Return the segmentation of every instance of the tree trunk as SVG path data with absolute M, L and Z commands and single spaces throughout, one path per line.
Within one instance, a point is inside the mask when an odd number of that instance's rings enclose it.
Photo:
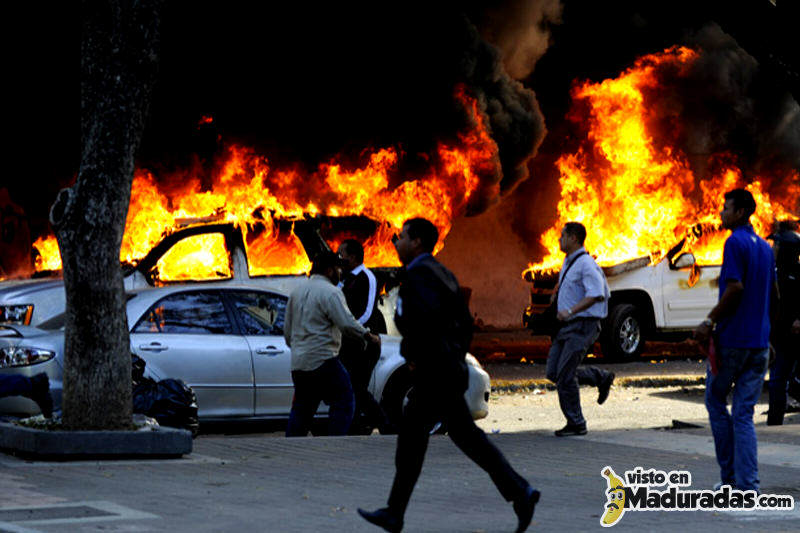
M 50 220 L 55 230 L 61 253 L 66 294 L 66 320 L 64 358 L 63 423 L 70 429 L 114 429 L 130 427 L 131 421 L 131 363 L 123 283 L 119 257 L 134 171 L 134 157 L 140 142 L 158 63 L 158 36 L 161 0 L 84 0 L 81 54 L 81 112 L 82 156 L 76 185 L 60 192 L 51 210 Z

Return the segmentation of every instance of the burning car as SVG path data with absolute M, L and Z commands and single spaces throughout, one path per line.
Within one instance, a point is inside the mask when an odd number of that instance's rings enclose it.
M 289 368 L 290 352 L 282 336 L 282 321 L 287 296 L 296 285 L 306 279 L 304 275 L 281 275 L 251 276 L 241 230 L 231 223 L 210 223 L 206 220 L 180 229 L 168 235 L 135 265 L 123 265 L 125 287 L 130 297 L 127 308 L 132 351 L 146 361 L 148 371 L 154 379 L 179 378 L 187 382 L 197 393 L 200 418 L 205 420 L 286 417 L 289 412 L 293 391 Z M 49 375 L 56 404 L 60 404 L 63 348 L 63 322 L 65 303 L 63 280 L 55 278 L 0 282 L 0 300 L 8 325 L 0 334 L 0 372 L 32 374 L 44 371 Z M 373 268 L 384 292 L 378 308 L 385 315 L 389 335 L 383 336 L 382 353 L 370 382 L 370 389 L 396 423 L 411 390 L 410 376 L 404 359 L 399 353 L 399 340 L 393 320 L 397 268 Z M 181 243 L 193 239 L 217 238 L 223 245 L 228 258 L 226 267 L 215 281 L 164 280 L 163 258 L 181 250 Z M 474 417 L 481 418 L 488 414 L 490 378 L 474 357 L 466 354 L 471 383 L 465 395 Z M 279 223 L 301 241 L 305 257 L 329 246 L 321 235 L 331 220 L 316 219 Z M 11 415 L 30 415 L 38 412 L 36 405 L 21 397 L 0 400 L 0 413 Z M 216 323 L 205 324 L 197 320 L 172 320 L 182 312 L 200 313 L 209 310 L 208 298 L 217 302 Z M 368 222 L 346 219 L 345 224 L 351 227 Z M 182 299 L 194 299 L 192 305 L 180 305 Z M 171 310 L 164 307 L 174 300 L 178 301 Z M 162 323 L 166 315 L 171 317 L 169 323 Z
M 687 335 L 702 321 L 717 302 L 720 266 L 716 265 L 701 266 L 693 253 L 684 251 L 686 240 L 682 240 L 659 261 L 653 263 L 650 257 L 641 257 L 610 266 L 602 267 L 607 279 L 611 293 L 607 317 L 603 320 L 600 341 L 604 357 L 617 360 L 627 360 L 636 358 L 641 354 L 646 339 L 668 334 Z M 526 278 L 532 282 L 531 301 L 523 313 L 523 323 L 535 333 L 540 333 L 534 317 L 542 313 L 549 305 L 558 277 L 558 272 L 544 275 L 527 274 Z
M 532 284 L 530 304 L 523 315 L 525 324 L 536 327 L 536 317 L 549 303 L 563 259 L 558 240 L 563 226 L 570 221 L 583 223 L 587 230 L 585 247 L 605 271 L 611 291 L 609 314 L 602 325 L 601 346 L 605 357 L 627 359 L 640 355 L 645 339 L 669 333 L 683 335 L 702 321 L 717 301 L 718 279 L 727 232 L 719 228 L 719 212 L 725 192 L 742 187 L 753 193 L 757 208 L 750 220 L 757 235 L 769 235 L 774 220 L 793 219 L 800 203 L 800 175 L 794 168 L 761 164 L 752 169 L 742 165 L 744 158 L 722 145 L 692 150 L 683 138 L 707 138 L 699 133 L 711 131 L 708 123 L 686 124 L 693 105 L 675 104 L 677 95 L 697 96 L 694 90 L 686 91 L 686 87 L 698 87 L 697 73 L 705 76 L 709 50 L 677 46 L 641 57 L 616 77 L 602 80 L 576 80 L 571 90 L 572 104 L 567 118 L 570 143 L 554 162 L 559 176 L 560 193 L 554 222 L 540 235 L 536 261 L 523 273 Z M 702 124 L 693 135 L 686 132 Z
M 123 263 L 124 289 L 128 291 L 172 283 L 199 282 L 205 279 L 216 280 L 225 279 L 232 283 L 252 283 L 289 292 L 302 276 L 295 274 L 271 275 L 252 275 L 242 231 L 231 222 L 216 222 L 212 219 L 185 219 L 180 228 L 164 236 L 142 259 L 132 263 Z M 41 271 L 30 279 L 8 280 L 0 282 L 0 323 L 36 326 L 63 312 L 65 308 L 65 293 L 59 271 Z M 295 236 L 302 245 L 296 253 L 304 263 L 298 267 L 302 270 L 305 264 L 310 265 L 309 257 L 328 246 L 319 233 L 320 220 L 300 220 L 296 221 L 277 221 L 278 231 Z M 390 267 L 374 269 L 387 290 L 392 289 L 395 269 Z M 211 262 L 197 255 L 215 255 Z

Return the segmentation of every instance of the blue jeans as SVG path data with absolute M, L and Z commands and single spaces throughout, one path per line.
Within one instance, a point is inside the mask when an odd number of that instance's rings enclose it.
M 318 369 L 310 371 L 292 371 L 292 377 L 295 389 L 289 420 L 286 432 L 286 437 L 303 436 L 307 435 L 320 402 L 324 400 L 329 406 L 329 435 L 346 435 L 353 419 L 355 402 L 350 377 L 338 358 L 327 359 Z
M 760 397 L 768 364 L 769 354 L 768 349 L 720 348 L 718 375 L 713 375 L 709 368 L 707 372 L 705 402 L 714 439 L 716 455 L 720 468 L 721 482 L 735 486 L 738 490 L 759 490 L 757 455 L 757 440 L 753 419 L 755 405 Z M 732 408 L 730 414 L 727 408 L 727 396 L 733 387 Z

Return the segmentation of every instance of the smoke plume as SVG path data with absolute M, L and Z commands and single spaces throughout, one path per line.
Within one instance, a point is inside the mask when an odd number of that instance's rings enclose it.
M 511 2 L 500 5 L 494 4 L 488 7 L 485 12 L 477 16 L 476 24 L 480 29 L 482 36 L 500 50 L 505 71 L 513 78 L 520 80 L 528 77 L 533 71 L 536 63 L 545 53 L 550 45 L 551 35 L 550 26 L 560 23 L 563 7 L 560 0 L 524 0 Z
M 765 76 L 758 62 L 716 24 L 710 24 L 688 39 L 687 44 L 700 50 L 700 55 L 687 72 L 680 75 L 672 70 L 663 72 L 662 84 L 674 90 L 672 97 L 654 100 L 660 120 L 659 132 L 674 131 L 674 141 L 689 155 L 710 156 L 721 153 L 731 153 L 746 176 L 753 178 L 766 174 L 778 178 L 772 180 L 771 189 L 777 191 L 786 184 L 779 176 L 791 176 L 800 170 L 800 107 L 788 91 Z M 696 176 L 703 178 L 703 168 L 694 168 Z M 693 160 L 702 161 L 702 157 Z
M 544 19 L 540 17 L 534 19 L 535 24 L 518 24 L 507 30 L 493 25 L 484 34 L 498 38 L 501 48 L 496 47 L 486 41 L 471 22 L 465 18 L 463 22 L 463 52 L 460 62 L 462 69 L 460 75 L 479 101 L 488 118 L 492 137 L 497 144 L 502 173 L 483 180 L 478 194 L 468 207 L 468 215 L 478 214 L 497 201 L 499 197 L 511 191 L 522 181 L 528 178 L 528 163 L 534 156 L 546 133 L 545 121 L 534 92 L 512 77 L 503 65 L 509 65 L 520 78 L 530 72 L 546 47 L 547 33 L 541 30 L 539 23 Z M 511 46 L 514 36 L 527 35 L 532 42 Z M 528 6 L 540 6 L 541 2 L 519 3 Z M 505 47 L 507 56 L 501 51 Z M 545 2 L 548 6 L 554 2 Z

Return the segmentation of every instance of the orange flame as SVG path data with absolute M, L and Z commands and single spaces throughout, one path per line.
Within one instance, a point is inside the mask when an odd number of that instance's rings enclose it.
M 457 145 L 440 144 L 430 169 L 420 176 L 410 176 L 394 187 L 390 178 L 396 171 L 401 154 L 393 147 L 370 152 L 363 167 L 351 170 L 334 161 L 320 165 L 315 172 L 305 176 L 298 170 L 272 168 L 268 159 L 243 146 L 229 145 L 226 158 L 214 177 L 211 187 L 204 190 L 198 175 L 187 172 L 172 177 L 168 184 L 145 169 L 138 169 L 135 174 L 120 256 L 122 262 L 133 264 L 142 259 L 163 236 L 175 230 L 185 218 L 211 217 L 234 223 L 243 230 L 251 275 L 294 274 L 307 271 L 310 265 L 299 241 L 293 234 L 282 234 L 276 220 L 296 220 L 308 215 L 348 216 L 359 215 L 376 221 L 379 229 L 365 242 L 365 261 L 368 266 L 390 266 L 399 264 L 390 239 L 408 217 L 426 217 L 438 227 L 442 240 L 448 232 L 453 218 L 464 212 L 472 194 L 478 188 L 481 175 L 498 165 L 497 149 L 475 100 L 459 87 L 456 94 L 473 119 L 472 130 L 461 134 Z M 182 279 L 202 279 L 231 276 L 223 241 L 202 235 L 180 242 L 180 248 L 164 256 L 157 266 L 157 278 L 163 281 Z M 42 258 L 36 270 L 61 268 L 55 237 L 37 240 L 36 247 Z
M 576 105 L 571 117 L 589 129 L 576 153 L 562 155 L 556 163 L 560 173 L 561 198 L 558 204 L 558 221 L 542 235 L 541 242 L 548 253 L 541 262 L 530 265 L 524 274 L 548 274 L 560 268 L 563 258 L 558 241 L 564 222 L 581 221 L 587 228 L 586 248 L 594 255 L 601 267 L 648 255 L 654 263 L 683 237 L 687 238 L 684 249 L 695 254 L 698 264 L 721 264 L 722 248 L 727 232 L 719 230 L 719 212 L 725 191 L 744 186 L 754 194 L 758 208 L 752 220 L 756 231 L 762 235 L 768 234 L 775 219 L 789 217 L 800 196 L 800 177 L 796 172 L 788 178 L 793 184 L 783 191 L 779 201 L 766 192 L 765 178 L 744 182 L 741 171 L 732 164 L 732 156 L 718 155 L 711 159 L 716 169 L 708 178 L 699 181 L 699 191 L 695 190 L 696 178 L 685 155 L 675 148 L 654 142 L 654 133 L 648 130 L 649 116 L 645 94 L 658 89 L 655 73 L 659 68 L 671 68 L 683 73 L 699 56 L 699 52 L 683 47 L 673 47 L 661 53 L 644 56 L 617 78 L 595 83 L 586 82 L 573 87 L 572 98 Z
M 60 251 L 55 238 L 51 236 L 50 237 L 37 239 L 33 244 L 38 253 L 35 258 L 35 267 L 36 271 L 51 270 L 57 270 L 61 268 L 61 264 Z

